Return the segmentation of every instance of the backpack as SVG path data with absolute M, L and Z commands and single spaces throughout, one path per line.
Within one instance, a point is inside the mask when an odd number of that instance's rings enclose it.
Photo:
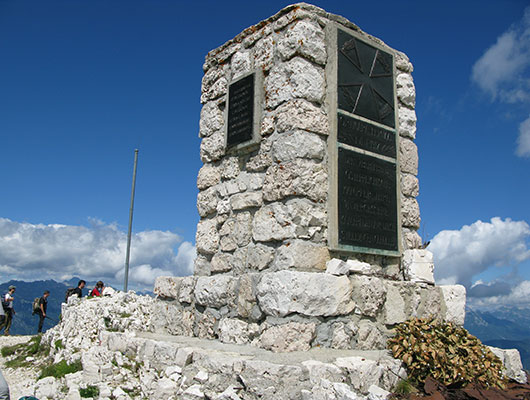
M 32 305 L 32 314 L 35 314 L 40 311 L 40 297 L 38 297 L 34 299 Z
M 65 303 L 68 303 L 68 299 L 71 295 L 75 294 L 75 289 L 77 288 L 69 288 L 66 290 L 65 299 Z
M 2 297 L 1 301 L 3 309 L 5 310 L 3 311 L 7 311 L 9 307 L 9 302 L 5 300 L 6 295 L 5 293 Z

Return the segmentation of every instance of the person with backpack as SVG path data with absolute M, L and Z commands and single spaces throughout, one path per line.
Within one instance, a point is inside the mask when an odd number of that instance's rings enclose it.
M 104 284 L 102 281 L 98 281 L 95 286 L 90 293 L 89 296 L 95 297 L 99 297 L 103 295 L 102 294 L 104 289 Z
M 13 295 L 17 287 L 10 285 L 8 291 L 4 296 L 2 300 L 2 305 L 4 309 L 5 314 L 5 319 L 0 325 L 0 330 L 5 328 L 4 335 L 9 336 L 9 332 L 12 322 L 13 317 L 16 313 L 13 307 L 13 302 L 14 300 Z
M 43 292 L 43 296 L 39 298 L 38 304 L 34 304 L 34 309 L 35 313 L 39 315 L 39 318 L 38 333 L 41 333 L 42 331 L 43 324 L 46 317 L 47 305 L 48 301 L 47 299 L 50 293 L 47 289 Z M 35 306 L 37 306 L 36 310 Z
M 77 295 L 80 299 L 82 296 L 82 290 L 85 286 L 86 285 L 86 281 L 84 280 L 80 280 L 77 287 L 75 288 L 68 288 L 66 292 L 65 299 L 65 303 L 68 303 L 68 298 L 73 295 Z

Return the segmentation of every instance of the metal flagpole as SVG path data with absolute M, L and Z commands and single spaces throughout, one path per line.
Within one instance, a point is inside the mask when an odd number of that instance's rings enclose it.
M 135 190 L 136 176 L 138 153 L 138 149 L 135 149 L 134 165 L 133 174 L 132 187 L 130 209 L 129 216 L 129 220 L 127 241 L 127 245 L 125 267 L 124 290 L 126 293 L 128 290 L 128 281 L 129 265 L 130 253 L 131 237 L 133 214 L 134 202 Z

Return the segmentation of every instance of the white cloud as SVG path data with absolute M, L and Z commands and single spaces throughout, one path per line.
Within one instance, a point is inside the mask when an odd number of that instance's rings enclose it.
M 528 76 L 528 70 L 530 66 L 530 7 L 526 7 L 522 21 L 514 25 L 507 31 L 497 38 L 497 42 L 493 45 L 477 60 L 472 69 L 472 79 L 482 90 L 486 92 L 494 99 L 498 99 L 507 103 L 526 101 L 530 100 L 530 80 Z
M 530 116 L 526 120 L 521 123 L 519 127 L 519 134 L 517 142 L 517 146 L 516 155 L 523 157 L 530 157 Z
M 489 296 L 477 297 L 469 298 L 470 304 L 473 308 L 486 308 L 490 310 L 496 306 L 506 305 L 515 306 L 525 306 L 530 307 L 530 281 L 526 280 L 515 285 L 507 294 L 502 293 L 498 295 L 493 294 Z
M 52 224 L 48 225 L 16 222 L 0 217 L 0 270 L 4 279 L 22 279 L 26 280 L 45 279 L 69 279 L 75 275 L 88 280 L 104 280 L 122 283 L 124 272 L 126 241 L 126 233 L 119 230 L 115 224 L 107 224 L 93 219 L 91 227 Z M 129 286 L 140 286 L 147 287 L 153 284 L 155 277 L 162 275 L 175 275 L 182 276 L 192 273 L 195 248 L 190 242 L 184 242 L 176 233 L 152 230 L 133 234 L 131 246 Z
M 459 230 L 446 230 L 439 233 L 432 239 L 429 249 L 433 252 L 435 260 L 435 277 L 438 284 L 450 284 L 459 283 L 471 288 L 472 278 L 489 268 L 494 266 L 511 268 L 530 258 L 530 250 L 526 239 L 530 236 L 530 226 L 524 221 L 513 221 L 496 217 L 487 222 L 477 221 L 473 224 L 464 226 Z

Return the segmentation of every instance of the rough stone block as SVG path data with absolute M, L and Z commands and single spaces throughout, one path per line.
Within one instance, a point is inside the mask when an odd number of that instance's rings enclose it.
M 402 198 L 401 205 L 402 225 L 406 227 L 410 227 L 418 229 L 420 226 L 421 219 L 420 216 L 419 204 L 415 198 L 410 198 L 406 197 Z
M 202 107 L 200 117 L 200 126 L 199 137 L 208 137 L 213 133 L 222 129 L 224 125 L 224 118 L 223 113 L 216 102 L 208 102 Z
M 406 138 L 415 139 L 416 133 L 416 125 L 417 119 L 415 111 L 411 109 L 404 107 L 399 107 L 398 109 L 399 127 L 398 131 L 400 136 Z
M 416 95 L 413 81 L 412 76 L 408 73 L 401 73 L 396 77 L 397 95 L 398 98 L 402 103 L 411 108 L 414 108 L 415 104 Z
M 241 320 L 233 318 L 225 318 L 220 321 L 219 326 L 219 338 L 222 342 L 227 343 L 242 344 L 249 343 L 259 332 L 259 326 L 256 324 L 249 324 Z
M 442 285 L 438 287 L 441 289 L 443 302 L 444 319 L 463 326 L 465 318 L 465 313 L 466 291 L 465 287 L 461 285 Z
M 417 197 L 419 194 L 419 183 L 418 178 L 410 174 L 401 174 L 401 191 L 404 196 L 413 197 Z
M 283 245 L 276 250 L 276 256 L 272 264 L 272 268 L 276 270 L 282 270 L 292 268 L 300 270 L 322 270 L 325 268 L 327 260 L 329 260 L 329 251 L 327 246 L 318 245 L 307 241 L 295 240 L 296 241 L 289 242 Z
M 208 137 L 204 138 L 201 142 L 200 149 L 200 156 L 203 163 L 208 163 L 219 160 L 223 156 L 225 152 L 224 139 L 224 134 L 222 130 L 218 130 L 213 133 Z
M 233 195 L 230 199 L 231 206 L 233 210 L 241 210 L 249 208 L 260 207 L 263 203 L 263 196 L 262 192 L 258 191 L 259 192 L 246 192 L 238 194 Z
M 317 133 L 323 135 L 328 135 L 329 131 L 328 120 L 327 116 L 323 109 L 318 107 L 307 101 L 302 99 L 295 99 L 283 104 L 276 110 L 277 122 L 276 126 L 279 133 L 297 129 Z
M 201 305 L 215 308 L 219 308 L 228 304 L 232 300 L 235 295 L 235 279 L 233 276 L 225 275 L 213 275 L 215 276 L 203 277 L 198 277 L 194 294 L 196 303 Z
M 200 191 L 197 197 L 197 208 L 198 212 L 201 217 L 205 217 L 216 212 L 218 204 L 219 199 L 218 194 L 216 187 L 211 187 L 205 190 Z
M 288 271 L 281 271 L 273 273 L 264 273 L 257 287 L 257 295 L 260 307 L 266 314 L 274 316 L 285 316 L 292 313 L 297 313 L 309 316 L 322 316 L 345 315 L 353 311 L 355 305 L 351 299 L 351 292 L 352 288 L 349 279 L 343 276 L 339 277 L 323 273 L 319 273 Z
M 358 309 L 364 316 L 375 317 L 379 312 L 386 299 L 386 289 L 381 279 L 374 277 L 354 275 L 350 277 L 353 288 L 352 297 L 356 304 Z
M 153 291 L 156 294 L 162 297 L 168 298 L 172 298 L 177 299 L 181 282 L 183 278 L 170 276 L 161 276 L 156 278 Z
M 197 179 L 197 186 L 199 190 L 203 190 L 215 185 L 221 182 L 221 175 L 218 167 L 214 166 L 210 164 L 204 164 L 199 171 Z
M 406 321 L 408 317 L 406 310 L 406 306 L 405 299 L 401 292 L 399 283 L 390 283 L 390 282 L 386 284 L 387 293 L 386 296 L 386 300 L 384 304 L 384 323 L 387 325 L 392 325 L 400 323 Z
M 326 58 L 325 36 L 323 31 L 317 23 L 305 20 L 297 22 L 287 30 L 285 35 L 278 43 L 278 52 L 283 60 L 287 60 L 291 58 L 295 55 L 301 55 L 319 64 L 325 64 Z
M 266 327 L 260 337 L 259 342 L 260 347 L 276 352 L 306 351 L 310 349 L 310 344 L 314 336 L 316 327 L 314 323 L 306 323 L 290 322 L 286 324 Z
M 226 272 L 231 270 L 232 266 L 231 261 L 233 256 L 229 253 L 217 253 L 212 257 L 211 264 L 211 272 L 213 273 Z
M 406 279 L 412 282 L 419 282 L 431 284 L 435 284 L 434 275 L 434 266 L 433 255 L 430 251 L 422 249 L 412 249 L 403 251 L 402 265 Z
M 196 242 L 197 252 L 201 254 L 214 254 L 219 247 L 219 233 L 217 229 L 217 223 L 216 219 L 204 219 L 198 222 L 196 237 Z
M 377 385 L 382 375 L 382 368 L 378 365 L 377 361 L 358 356 L 349 357 L 337 358 L 334 364 L 345 370 L 350 378 L 351 384 L 355 390 L 357 390 L 364 394 L 368 392 L 369 387 L 373 385 Z
M 274 204 L 265 205 L 257 211 L 252 222 L 252 235 L 255 241 L 261 242 L 276 241 L 292 238 L 294 235 L 295 227 L 286 206 L 279 203 L 272 203 Z
M 318 135 L 313 133 L 297 130 L 292 132 L 278 135 L 272 146 L 272 156 L 274 161 L 285 162 L 292 161 L 298 158 L 305 158 L 318 160 L 322 160 L 325 154 L 326 148 L 326 144 L 323 138 Z
M 527 377 L 522 365 L 519 351 L 516 349 L 502 349 L 490 346 L 488 346 L 491 351 L 500 359 L 504 366 L 504 372 L 507 377 L 516 381 L 517 382 L 522 384 L 527 383 Z
M 196 281 L 196 277 L 193 276 L 183 277 L 180 286 L 178 301 L 182 303 L 188 303 L 188 304 L 192 303 L 193 297 L 193 293 L 195 286 Z

